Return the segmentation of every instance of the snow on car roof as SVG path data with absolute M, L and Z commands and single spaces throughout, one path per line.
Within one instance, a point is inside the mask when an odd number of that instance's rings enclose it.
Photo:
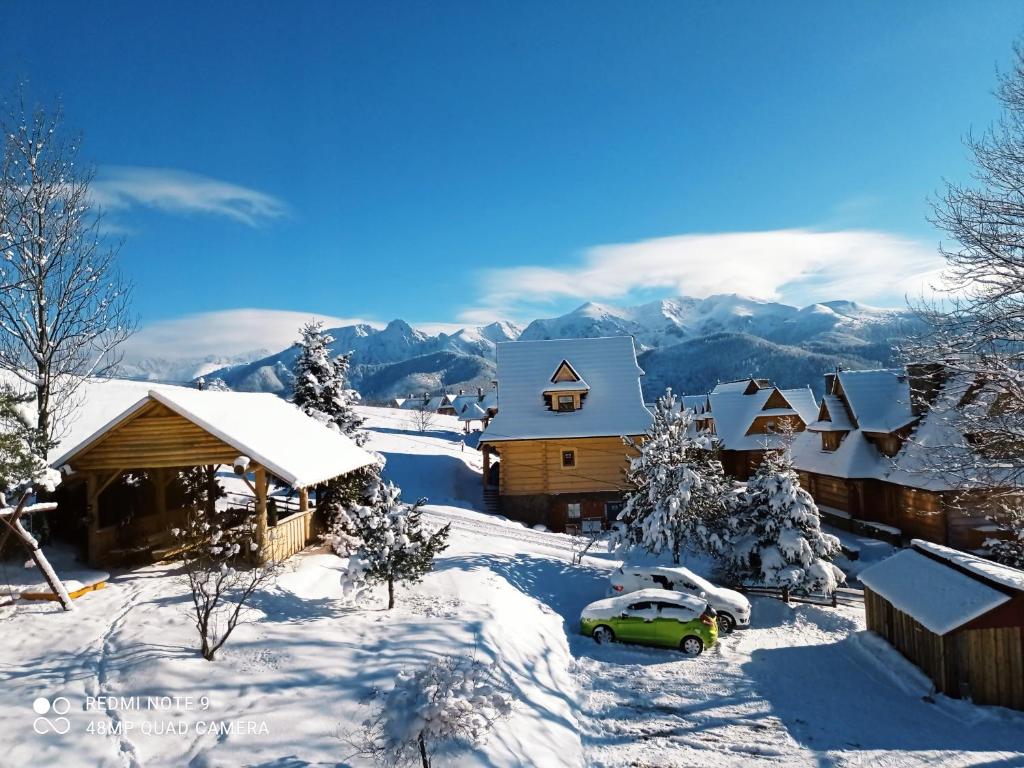
M 183 388 L 150 389 L 146 396 L 52 463 L 58 467 L 67 463 L 133 414 L 150 399 L 159 402 L 262 465 L 272 474 L 295 488 L 308 487 L 375 462 L 375 457 L 355 444 L 352 440 L 310 418 L 295 406 L 272 394 L 211 391 Z
M 936 634 L 943 635 L 986 613 L 1011 599 L 1009 596 L 973 578 L 912 549 L 905 549 L 861 572 L 858 579 L 871 590 Z
M 496 345 L 500 410 L 481 437 L 481 442 L 507 440 L 638 435 L 644 433 L 651 423 L 652 416 L 643 403 L 639 379 L 644 374 L 637 363 L 633 339 L 628 336 L 578 339 L 503 342 Z M 563 361 L 568 361 L 581 378 L 589 384 L 589 393 L 578 410 L 567 412 L 552 411 L 545 404 L 542 392 L 551 390 L 551 374 Z
M 892 432 L 914 421 L 916 417 L 912 412 L 908 377 L 902 369 L 876 369 L 878 370 L 839 371 L 837 375 L 859 428 L 867 432 Z

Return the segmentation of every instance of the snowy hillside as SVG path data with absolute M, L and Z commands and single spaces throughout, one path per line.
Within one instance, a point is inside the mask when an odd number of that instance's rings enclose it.
M 800 308 L 733 295 L 719 295 L 704 299 L 682 298 L 623 308 L 590 302 L 560 317 L 534 320 L 522 330 L 507 321 L 432 335 L 396 319 L 382 329 L 363 324 L 331 329 L 335 353 L 353 352 L 351 380 L 366 400 L 379 401 L 416 392 L 488 387 L 494 376 L 494 344 L 502 341 L 632 335 L 641 350 L 658 350 L 644 357 L 646 397 L 653 397 L 668 386 L 682 392 L 704 392 L 718 382 L 754 372 L 789 384 L 820 386 L 821 374 L 839 364 L 847 368 L 881 367 L 894 363 L 893 345 L 905 336 L 913 321 L 906 312 L 874 308 L 843 300 Z M 208 364 L 197 371 L 208 377 L 221 377 L 235 390 L 286 393 L 290 390 L 290 370 L 296 356 L 293 348 L 212 370 Z M 176 380 L 171 375 L 151 375 L 142 361 L 126 371 L 130 378 Z M 168 371 L 166 363 L 151 363 L 151 368 Z M 703 355 L 711 347 L 715 354 Z
M 625 766 L 887 766 L 891 768 L 1021 764 L 1024 715 L 929 695 L 929 684 L 890 648 L 864 630 L 863 607 L 795 605 L 754 597 L 752 628 L 726 637 L 702 656 L 624 645 L 599 646 L 577 633 L 580 608 L 607 591 L 607 575 L 620 563 L 601 553 L 572 565 L 573 540 L 564 535 L 541 532 L 479 512 L 480 455 L 464 443 L 454 418 L 440 417 L 432 432 L 411 431 L 406 413 L 391 409 L 361 408 L 371 430 L 369 446 L 388 457 L 386 475 L 403 485 L 406 498 L 430 497 L 425 517 L 433 524 L 452 523 L 451 543 L 422 584 L 400 590 L 394 611 L 382 611 L 380 592 L 355 609 L 341 600 L 341 559 L 312 549 L 292 559 L 276 584 L 256 597 L 254 622 L 241 626 L 214 664 L 198 657 L 186 607 L 187 596 L 173 563 L 114 572 L 107 588 L 79 599 L 76 612 L 64 614 L 51 602 L 2 609 L 0 716 L 11 726 L 3 765 L 58 765 L 70 768 L 261 766 L 372 766 L 351 744 L 378 690 L 389 690 L 399 669 L 419 667 L 440 654 L 471 654 L 497 665 L 516 704 L 483 745 L 460 754 L 438 754 L 434 765 L 497 768 L 524 766 L 610 768 Z M 103 421 L 116 403 L 136 396 L 142 385 L 114 382 L 90 391 L 78 434 Z M 71 704 L 68 733 L 34 733 L 32 702 L 38 696 L 65 696 Z M 121 700 L 139 696 L 191 698 L 192 704 L 127 710 Z M 26 579 L 19 569 L 8 566 L 7 579 Z M 77 566 L 66 557 L 56 559 L 64 572 Z

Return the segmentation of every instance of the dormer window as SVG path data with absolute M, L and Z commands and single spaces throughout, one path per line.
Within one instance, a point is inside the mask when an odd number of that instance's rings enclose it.
M 551 410 L 557 412 L 572 412 L 581 409 L 590 387 L 579 375 L 568 360 L 562 360 L 551 377 L 550 382 L 543 391 L 543 396 L 546 406 Z

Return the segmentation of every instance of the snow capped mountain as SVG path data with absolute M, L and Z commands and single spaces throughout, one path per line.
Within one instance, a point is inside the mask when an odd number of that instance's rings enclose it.
M 365 323 L 330 329 L 334 354 L 352 353 L 352 383 L 369 401 L 405 396 L 411 392 L 466 389 L 489 385 L 494 376 L 494 344 L 506 341 L 633 335 L 646 372 L 645 389 L 649 397 L 667 386 L 686 392 L 706 391 L 718 381 L 754 373 L 789 383 L 820 386 L 820 374 L 834 365 L 859 368 L 891 365 L 895 361 L 892 344 L 904 337 L 914 321 L 907 311 L 879 309 L 848 301 L 833 301 L 799 307 L 730 294 L 698 299 L 684 297 L 622 308 L 590 301 L 559 317 L 534 320 L 523 329 L 504 321 L 432 335 L 396 318 L 381 330 Z M 136 360 L 127 372 L 134 378 L 186 381 L 201 375 L 223 378 L 232 388 L 245 391 L 291 392 L 290 372 L 297 352 L 291 348 L 272 354 L 253 355 L 233 360 L 180 361 Z

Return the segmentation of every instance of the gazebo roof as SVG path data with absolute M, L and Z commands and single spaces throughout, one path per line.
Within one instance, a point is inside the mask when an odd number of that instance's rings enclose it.
M 210 435 L 233 450 L 261 465 L 270 473 L 292 487 L 306 488 L 376 462 L 375 457 L 344 436 L 310 418 L 293 405 L 272 394 L 206 391 L 183 388 L 150 389 L 147 395 L 54 461 L 54 467 L 69 465 L 74 470 L 76 458 L 82 457 L 120 428 L 126 425 L 155 404 L 159 404 Z

